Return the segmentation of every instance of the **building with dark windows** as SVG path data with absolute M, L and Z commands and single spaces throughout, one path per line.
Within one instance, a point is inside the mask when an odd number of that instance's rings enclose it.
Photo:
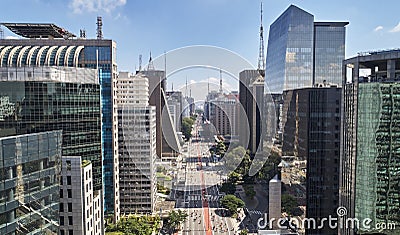
M 271 94 L 282 94 L 283 91 L 301 88 L 310 87 L 317 83 L 321 83 L 325 81 L 332 84 L 337 84 L 341 85 L 341 80 L 340 67 L 345 55 L 345 27 L 349 22 L 314 22 L 314 16 L 292 4 L 284 13 L 278 17 L 270 27 L 266 61 L 266 74 L 265 81 Z
M 239 126 L 239 140 L 241 145 L 246 145 L 248 142 L 247 146 L 243 146 L 247 149 L 249 149 L 251 154 L 255 154 L 259 150 L 260 152 L 262 145 L 261 140 L 263 107 L 264 99 L 264 78 L 260 74 L 259 70 L 245 70 L 239 73 L 239 101 L 242 108 L 243 106 L 243 111 L 239 112 L 240 117 Z
M 116 44 L 114 41 L 101 38 L 97 39 L 75 38 L 75 35 L 53 24 L 34 24 L 12 23 L 3 23 L 4 26 L 20 36 L 24 37 L 24 39 L 4 39 L 0 40 L 0 67 L 7 67 L 10 71 L 10 76 L 14 75 L 12 69 L 29 69 L 36 68 L 35 71 L 39 68 L 46 66 L 50 66 L 98 69 L 98 76 L 96 80 L 100 85 L 101 89 L 99 89 L 95 92 L 100 92 L 101 108 L 101 120 L 97 124 L 95 133 L 97 134 L 99 128 L 101 136 L 101 146 L 92 147 L 92 150 L 84 150 L 84 154 L 74 154 L 80 156 L 85 159 L 85 155 L 90 155 L 92 161 L 94 173 L 94 186 L 95 190 L 104 190 L 104 209 L 106 214 L 114 214 L 116 220 L 118 217 L 118 197 L 115 193 L 118 187 L 118 168 L 114 161 L 117 155 L 117 147 L 114 140 L 117 136 L 116 132 L 117 128 L 115 123 L 113 124 L 113 108 L 114 103 L 113 96 L 113 83 L 116 77 L 117 72 L 116 55 Z M 77 108 L 71 109 L 67 112 L 71 112 L 69 119 L 73 121 L 73 116 L 79 118 L 83 112 Z M 91 129 L 85 123 L 74 120 L 77 127 Z M 90 103 L 96 100 L 78 103 L 84 106 L 88 105 L 99 106 Z M 35 74 L 26 72 L 25 79 L 27 79 Z M 76 106 L 78 101 L 71 98 L 70 102 Z M 97 138 L 96 141 L 91 140 L 97 144 Z M 68 151 L 65 146 L 64 151 Z M 70 90 L 67 86 L 66 91 Z M 83 95 L 82 99 L 86 99 Z
M 9 136 L 0 138 L 0 159 L 1 163 L 0 172 L 0 181 L 1 185 L 0 192 L 0 234 L 6 235 L 19 234 L 49 234 L 54 235 L 58 234 L 59 228 L 59 186 L 62 136 L 61 131 L 50 131 L 31 134 Z
M 155 70 L 154 66 L 150 57 L 150 59 L 147 70 L 139 71 L 148 78 L 149 86 L 149 105 L 156 107 L 156 149 L 157 157 L 166 162 L 171 161 L 176 161 L 177 156 L 181 153 L 181 146 L 176 131 L 174 127 L 174 123 L 169 110 L 166 92 L 166 78 L 165 71 L 159 70 Z
M 169 113 L 172 119 L 174 127 L 176 132 L 181 132 L 182 120 L 184 116 L 183 117 L 184 105 L 184 98 L 181 91 L 167 91 L 166 93 L 166 97 Z
M 357 229 L 345 228 L 339 230 L 339 234 L 359 234 L 363 233 L 400 234 L 400 154 L 399 150 L 400 142 L 400 111 L 400 50 L 390 50 L 360 54 L 356 57 L 345 60 L 343 66 L 343 114 L 340 171 L 340 206 L 347 208 L 347 218 L 356 218 L 360 221 L 367 219 L 371 219 L 370 228 L 362 227 Z M 378 231 L 379 226 L 385 226 L 386 230 Z
M 306 181 L 306 218 L 314 218 L 317 222 L 323 218 L 336 217 L 336 210 L 339 204 L 339 175 L 340 129 L 341 89 L 336 86 L 324 85 L 320 87 L 298 89 L 285 92 L 284 109 L 287 110 L 285 118 L 286 122 L 284 128 L 283 135 L 282 154 L 287 155 L 294 156 L 301 160 L 307 160 Z M 327 223 L 323 228 L 317 229 L 306 229 L 306 234 L 321 235 L 337 234 L 337 229 L 331 229 L 330 229 Z

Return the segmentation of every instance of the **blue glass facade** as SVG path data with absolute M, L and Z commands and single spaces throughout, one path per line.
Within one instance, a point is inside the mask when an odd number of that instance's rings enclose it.
M 342 82 L 342 74 L 341 68 L 342 62 L 345 58 L 345 32 L 346 28 L 344 26 L 348 23 L 335 22 L 329 23 L 319 22 L 315 22 L 314 26 L 314 79 L 313 84 L 323 83 L 325 81 L 332 84 L 336 84 L 340 86 Z
M 325 81 L 341 85 L 341 65 L 344 58 L 345 34 L 345 26 L 347 22 L 314 22 L 314 16 L 311 14 L 293 5 L 291 5 L 270 27 L 266 63 L 266 77 L 265 82 L 272 94 L 281 94 L 285 91 L 301 88 L 310 87 L 317 83 L 321 83 Z
M 119 164 L 115 165 L 116 149 L 114 152 L 113 125 L 113 93 L 112 82 L 116 75 L 117 68 L 116 59 L 116 43 L 111 40 L 73 39 L 75 40 L 0 40 L 0 67 L 35 67 L 50 66 L 73 67 L 95 68 L 99 68 L 100 97 L 101 107 L 101 156 L 98 155 L 100 165 L 98 167 L 102 177 L 94 177 L 94 190 L 102 190 L 104 197 L 104 207 L 106 214 L 117 213 L 118 203 L 118 199 L 114 197 L 116 193 L 118 185 L 117 174 L 118 169 L 114 168 Z
M 30 234 L 57 234 L 59 227 L 58 219 L 59 213 L 59 186 L 61 153 L 62 131 L 52 131 L 32 134 L 6 137 L 0 138 L 0 234 L 7 235 Z
M 310 87 L 312 82 L 312 68 L 313 28 L 314 16 L 295 6 L 291 5 L 270 27 L 266 63 L 266 76 L 265 81 L 271 93 L 276 94 L 281 94 L 284 90 L 288 90 L 303 87 Z
M 115 48 L 112 43 L 108 46 L 89 46 L 84 48 L 84 59 L 86 67 L 96 67 L 97 63 L 96 56 L 98 59 L 99 77 L 101 98 L 102 126 L 102 145 L 103 167 L 103 181 L 104 203 L 104 210 L 106 215 L 115 213 L 115 182 L 114 178 L 115 172 L 114 173 L 113 134 L 113 122 L 112 118 L 113 114 L 113 107 L 112 84 L 114 74 L 113 71 L 113 62 L 115 59 Z

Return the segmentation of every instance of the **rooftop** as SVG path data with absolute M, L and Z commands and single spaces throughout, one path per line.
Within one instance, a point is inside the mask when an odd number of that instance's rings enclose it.
M 76 37 L 75 35 L 60 27 L 54 24 L 46 23 L 1 23 L 1 25 L 3 25 L 16 34 L 22 37 L 29 38 L 62 38 L 66 39 L 69 38 Z

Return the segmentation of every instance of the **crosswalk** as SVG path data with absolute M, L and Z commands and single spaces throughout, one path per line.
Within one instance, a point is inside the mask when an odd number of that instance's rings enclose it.
M 202 200 L 202 195 L 187 195 L 186 198 L 187 201 L 197 201 Z M 206 196 L 206 199 L 209 201 L 218 201 L 220 200 L 220 196 L 216 195 L 218 196 L 212 195 L 208 195 L 210 196 Z
M 256 210 L 249 210 L 249 213 L 253 214 L 262 215 L 263 213 L 263 212 Z

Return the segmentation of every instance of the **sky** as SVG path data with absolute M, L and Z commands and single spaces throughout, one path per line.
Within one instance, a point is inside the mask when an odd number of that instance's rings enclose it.
M 87 38 L 96 38 L 96 16 L 103 16 L 103 38 L 112 39 L 117 42 L 117 56 L 118 70 L 133 72 L 139 65 L 139 55 L 142 54 L 143 66 L 148 61 L 150 52 L 156 57 L 172 50 L 193 45 L 208 45 L 224 48 L 237 54 L 255 66 L 257 65 L 259 42 L 260 8 L 260 0 L 81 0 L 1 0 L 0 5 L 1 10 L 0 22 L 11 22 L 54 23 L 77 35 L 80 29 L 85 29 Z M 269 26 L 291 3 L 314 15 L 315 21 L 348 21 L 346 36 L 346 58 L 354 56 L 359 52 L 386 49 L 400 48 L 400 16 L 398 12 L 400 1 L 396 0 L 386 0 L 381 2 L 374 0 L 357 1 L 339 0 L 334 1 L 322 0 L 263 0 L 263 16 L 265 51 L 267 47 Z M 219 77 L 218 71 L 213 71 L 208 74 L 204 72 L 199 74 L 189 73 L 176 74 L 176 81 L 174 87 L 181 88 L 188 76 L 188 81 L 197 81 L 214 80 Z M 237 85 L 227 80 L 226 89 L 236 89 Z M 3 27 L 5 37 L 16 37 L 13 33 Z M 168 87 L 173 87 L 170 81 Z

